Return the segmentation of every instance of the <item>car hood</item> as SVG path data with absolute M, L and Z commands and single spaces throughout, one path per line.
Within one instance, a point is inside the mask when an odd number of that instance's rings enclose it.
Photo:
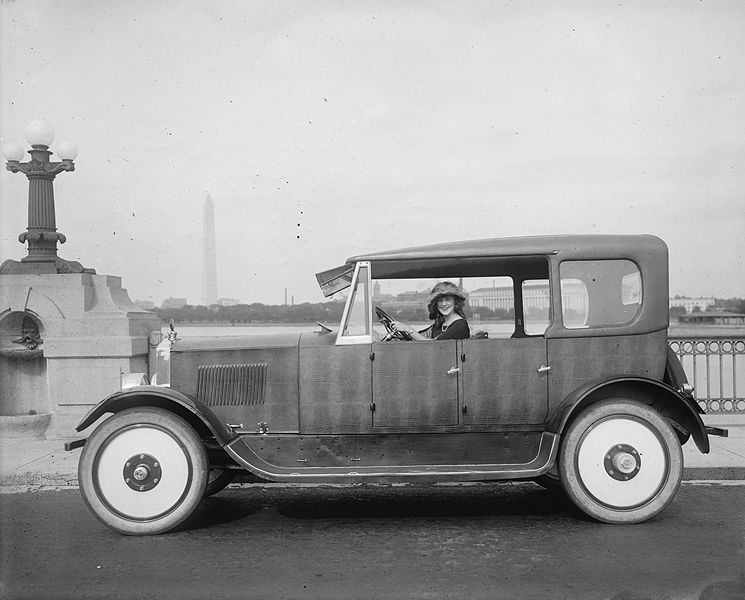
M 287 333 L 285 334 L 272 334 L 212 337 L 198 337 L 179 339 L 172 347 L 171 352 L 184 352 L 208 350 L 228 350 L 254 348 L 298 347 L 301 333 Z

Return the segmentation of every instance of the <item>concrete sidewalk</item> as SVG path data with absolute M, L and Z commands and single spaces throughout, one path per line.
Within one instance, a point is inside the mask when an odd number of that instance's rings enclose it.
M 61 487 L 78 486 L 77 468 L 81 449 L 66 452 L 64 448 L 65 440 L 30 441 L 16 439 L 0 441 L 0 488 L 0 492 L 21 488 L 36 488 L 46 486 Z M 701 454 L 691 440 L 683 447 L 684 459 L 684 480 L 745 480 L 745 415 L 704 415 L 705 424 L 728 429 L 729 437 L 710 436 L 711 450 L 709 454 Z

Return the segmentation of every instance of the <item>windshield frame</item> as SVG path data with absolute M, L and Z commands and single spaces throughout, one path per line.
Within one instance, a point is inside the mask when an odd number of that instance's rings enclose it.
M 350 292 L 346 300 L 345 306 L 337 335 L 336 345 L 371 344 L 373 340 L 371 272 L 371 264 L 367 261 L 360 261 L 355 264 L 354 271 L 350 286 Z M 358 286 L 362 286 L 363 294 L 365 325 L 367 333 L 351 335 L 344 333 L 347 328 L 349 319 L 359 292 Z

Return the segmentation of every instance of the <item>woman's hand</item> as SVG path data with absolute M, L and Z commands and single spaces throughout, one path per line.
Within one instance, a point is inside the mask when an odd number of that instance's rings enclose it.
M 411 326 L 405 323 L 396 321 L 392 321 L 390 325 L 393 331 L 408 334 L 408 338 L 395 338 L 398 339 L 408 339 L 420 341 L 429 339 L 423 335 Z
M 409 325 L 403 322 L 393 321 L 391 325 L 394 331 L 398 331 L 411 334 L 414 333 L 414 329 Z

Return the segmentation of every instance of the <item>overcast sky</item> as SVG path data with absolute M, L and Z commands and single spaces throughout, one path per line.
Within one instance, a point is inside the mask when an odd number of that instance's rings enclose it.
M 59 254 L 105 274 L 120 275 L 131 298 L 156 301 L 175 295 L 201 304 L 202 208 L 207 190 L 215 203 L 219 295 L 248 302 L 283 303 L 285 286 L 296 301 L 323 301 L 313 273 L 341 264 L 347 257 L 369 251 L 465 239 L 556 233 L 652 233 L 664 239 L 670 247 L 671 294 L 745 296 L 745 1 L 611 2 L 269 2 L 0 0 L 0 142 L 24 142 L 25 124 L 43 117 L 54 126 L 57 142 L 73 139 L 79 147 L 75 173 L 60 173 L 55 182 L 58 229 L 69 237 Z M 20 259 L 26 253 L 16 236 L 27 227 L 27 179 L 3 170 L 0 174 L 0 258 Z

